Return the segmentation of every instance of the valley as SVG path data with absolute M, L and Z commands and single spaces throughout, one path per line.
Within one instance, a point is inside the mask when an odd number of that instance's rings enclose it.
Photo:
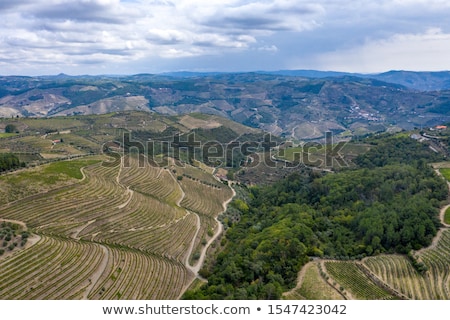
M 120 111 L 143 111 L 169 115 L 181 115 L 195 112 L 220 116 L 251 127 L 257 128 L 281 137 L 298 141 L 321 140 L 329 130 L 342 140 L 354 135 L 361 136 L 376 132 L 408 130 L 438 125 L 450 119 L 448 103 L 450 96 L 448 74 L 395 72 L 377 75 L 310 73 L 298 71 L 286 72 L 239 73 L 172 75 L 141 74 L 128 76 L 69 76 L 65 75 L 42 77 L 0 77 L 0 117 L 45 117 L 101 114 Z M 427 88 L 426 83 L 434 85 Z
M 450 133 L 439 115 L 440 130 L 435 126 L 407 131 L 399 126 L 376 134 L 354 130 L 343 125 L 335 132 L 330 121 L 325 126 L 329 136 L 315 127 L 295 126 L 279 136 L 267 133 L 262 123 L 235 122 L 230 114 L 206 114 L 197 112 L 167 115 L 149 110 L 111 110 L 105 107 L 90 114 L 9 116 L 0 119 L 0 128 L 15 129 L 1 136 L 0 218 L 3 247 L 0 257 L 0 298 L 5 299 L 152 299 L 449 299 L 448 181 L 448 145 Z M 303 130 L 313 133 L 307 140 L 295 135 Z

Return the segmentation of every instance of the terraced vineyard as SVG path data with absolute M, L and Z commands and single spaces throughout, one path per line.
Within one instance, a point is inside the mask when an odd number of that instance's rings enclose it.
M 423 300 L 450 299 L 450 229 L 444 227 L 431 246 L 414 253 L 415 259 L 424 263 L 428 270 L 421 274 L 416 270 L 408 257 L 404 255 L 381 255 L 364 258 L 361 262 L 351 261 L 334 261 L 326 260 L 322 261 L 325 273 L 319 278 L 320 270 L 314 270 L 313 264 L 308 264 L 306 270 L 302 270 L 297 287 L 285 295 L 290 299 L 317 299 L 317 293 L 321 292 L 320 299 L 329 299 L 323 296 L 325 291 L 323 283 L 325 277 L 329 283 L 347 299 L 406 299 Z
M 219 214 L 225 210 L 224 205 L 233 195 L 232 189 L 220 182 L 214 179 L 212 175 L 201 169 L 186 165 L 185 167 L 177 168 L 177 174 L 182 174 L 179 183 L 183 191 L 184 196 L 180 204 L 181 206 L 198 215 L 200 222 L 200 226 L 194 244 L 194 248 L 191 263 L 194 263 L 195 258 L 202 249 L 202 247 L 212 236 L 215 232 L 218 225 L 216 218 Z
M 92 283 L 91 276 L 99 267 L 106 254 L 98 244 L 88 243 L 53 237 L 41 236 L 40 241 L 29 249 L 24 250 L 0 263 L 0 298 L 7 299 L 80 299 Z
M 172 260 L 149 254 L 144 254 L 139 251 L 122 248 L 108 248 L 108 262 L 96 284 L 88 296 L 89 299 L 176 299 L 184 285 L 189 281 L 191 276 L 182 263 Z
M 288 293 L 284 295 L 285 298 L 291 300 L 343 300 L 344 298 L 342 292 L 335 288 L 322 277 L 318 262 L 311 262 L 303 267 L 305 269 L 300 271 L 299 282 L 297 286 L 292 290 Z
M 125 185 L 129 185 L 130 188 L 139 192 L 145 195 L 153 196 L 163 200 L 168 203 L 173 204 L 177 204 L 178 201 L 181 201 L 182 193 L 181 188 L 168 170 L 148 164 L 145 159 L 140 162 L 136 159 L 132 157 L 126 159 L 127 166 L 124 166 L 120 176 L 120 181 Z
M 355 263 L 343 261 L 326 261 L 324 264 L 328 273 L 339 285 L 339 290 L 343 292 L 348 291 L 354 298 L 366 300 L 387 299 L 393 298 L 393 296 L 374 283 L 359 269 Z
M 195 271 L 187 263 L 192 254 L 206 251 L 205 243 L 200 244 L 200 239 L 213 237 L 208 231 L 217 229 L 218 224 L 215 218 L 223 209 L 223 203 L 233 195 L 230 188 L 216 181 L 211 174 L 199 168 L 189 167 L 190 175 L 202 177 L 203 183 L 186 178 L 182 181 L 177 180 L 171 169 L 148 166 L 139 167 L 137 160 L 131 157 L 127 166 L 103 166 L 97 163 L 84 168 L 79 182 L 40 193 L 0 207 L 1 218 L 25 222 L 30 230 L 41 237 L 39 242 L 0 261 L 0 299 L 176 299 L 195 277 Z M 199 189 L 204 196 L 194 196 Z
M 443 232 L 441 237 L 435 246 L 425 249 L 416 255 L 427 265 L 428 269 L 424 275 L 417 272 L 407 258 L 403 256 L 383 256 L 367 258 L 364 262 L 370 270 L 391 287 L 397 290 L 410 299 L 450 299 L 450 294 L 449 290 L 450 286 L 449 278 L 450 272 L 450 229 Z

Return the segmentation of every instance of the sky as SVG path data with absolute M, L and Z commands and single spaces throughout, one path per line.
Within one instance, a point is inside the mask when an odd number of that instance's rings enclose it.
M 90 74 L 128 74 L 185 71 L 209 72 L 214 71 L 229 72 L 292 69 L 306 69 L 368 73 L 377 73 L 392 70 L 429 71 L 450 70 L 450 0 L 395 0 L 383 1 L 317 0 L 313 1 L 293 0 L 220 0 L 37 0 L 0 0 L 0 75 L 46 75 L 64 73 L 73 75 Z

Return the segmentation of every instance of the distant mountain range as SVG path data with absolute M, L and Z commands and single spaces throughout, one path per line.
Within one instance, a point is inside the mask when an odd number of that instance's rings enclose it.
M 171 115 L 196 112 L 219 115 L 247 125 L 265 130 L 275 134 L 299 140 L 320 139 L 327 130 L 344 137 L 379 131 L 409 129 L 416 127 L 431 126 L 450 121 L 450 72 L 422 72 L 394 71 L 372 75 L 306 70 L 281 70 L 283 71 L 236 73 L 207 73 L 181 72 L 161 74 L 82 76 L 72 76 L 66 75 L 30 77 L 14 76 L 0 76 L 0 117 L 29 116 L 40 117 L 106 113 L 127 110 L 142 110 Z
M 354 73 L 330 71 L 304 70 L 280 70 L 276 71 L 259 71 L 256 73 L 266 74 L 292 76 L 293 77 L 316 78 L 327 78 L 348 77 L 369 78 L 391 83 L 395 84 L 399 84 L 409 88 L 424 91 L 429 91 L 450 89 L 450 71 L 430 72 L 398 71 L 390 71 L 383 73 L 370 74 Z M 172 72 L 162 74 L 164 75 L 185 78 L 194 77 L 213 76 L 225 73 L 215 72 L 208 73 L 206 72 L 181 72 Z

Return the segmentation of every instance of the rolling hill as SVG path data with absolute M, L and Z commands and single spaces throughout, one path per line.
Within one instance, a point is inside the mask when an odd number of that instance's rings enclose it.
M 342 136 L 361 135 L 374 132 L 410 129 L 437 125 L 448 119 L 450 93 L 447 89 L 447 74 L 394 72 L 371 76 L 349 74 L 291 71 L 270 74 L 264 73 L 228 73 L 160 75 L 142 74 L 130 76 L 69 76 L 65 75 L 40 77 L 0 77 L 0 117 L 48 117 L 53 116 L 101 114 L 118 111 L 135 110 L 171 115 L 177 115 L 196 112 L 222 116 L 243 124 L 281 136 L 298 140 L 322 139 L 326 130 Z M 443 89 L 438 91 L 429 91 L 429 89 Z

